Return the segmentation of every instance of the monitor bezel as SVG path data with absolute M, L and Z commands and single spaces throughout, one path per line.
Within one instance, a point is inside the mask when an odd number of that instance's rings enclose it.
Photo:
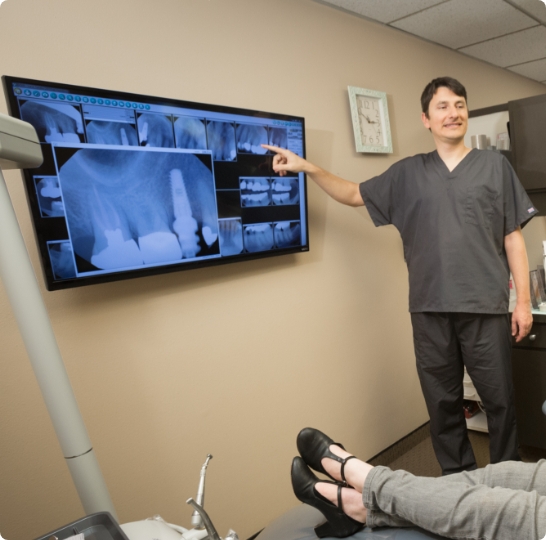
M 37 245 L 44 282 L 48 291 L 62 290 L 71 288 L 125 280 L 203 268 L 305 252 L 309 251 L 309 239 L 307 181 L 305 173 L 302 178 L 304 200 L 299 203 L 303 210 L 302 220 L 305 224 L 305 244 L 266 251 L 233 255 L 209 259 L 136 269 L 117 271 L 98 275 L 61 279 L 55 279 L 51 266 L 48 262 L 47 240 L 43 236 L 42 229 L 36 221 L 35 216 L 39 216 L 40 212 L 36 195 L 33 190 L 33 169 L 22 169 L 22 174 L 24 182 L 27 204 L 29 208 L 35 240 Z M 145 101 L 151 104 L 162 106 L 177 106 L 190 109 L 205 110 L 215 113 L 223 113 L 284 121 L 296 121 L 302 123 L 302 157 L 306 158 L 305 121 L 303 117 L 244 108 L 197 102 L 175 98 L 167 98 L 117 90 L 111 90 L 83 85 L 70 84 L 4 75 L 2 81 L 9 114 L 14 117 L 19 118 L 17 98 L 11 89 L 15 83 L 43 86 L 44 90 L 54 89 L 79 94 L 91 93 L 96 96 L 111 99 L 115 96 L 128 101 Z M 278 176 L 271 169 L 271 177 Z

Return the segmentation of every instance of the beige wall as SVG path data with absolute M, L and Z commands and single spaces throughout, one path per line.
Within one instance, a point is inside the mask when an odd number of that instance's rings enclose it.
M 311 249 L 310 253 L 51 293 L 44 291 L 44 297 L 73 387 L 122 523 L 159 513 L 167 520 L 189 527 L 190 510 L 183 501 L 195 494 L 200 466 L 209 452 L 215 456 L 209 467 L 206 506 L 222 536 L 232 526 L 244 539 L 297 502 L 291 492 L 288 472 L 298 430 L 308 424 L 326 430 L 364 458 L 372 456 L 428 420 L 415 371 L 407 303 L 407 277 L 399 238 L 393 227 L 375 229 L 365 209 L 345 208 L 331 201 L 314 185 L 309 186 Z M 431 78 L 449 73 L 466 83 L 473 109 L 544 92 L 543 86 L 399 32 L 308 0 L 9 0 L 0 7 L 0 66 L 5 74 L 300 115 L 306 117 L 308 157 L 338 174 L 359 181 L 380 172 L 399 158 L 433 148 L 429 133 L 420 125 L 418 96 Z M 35 537 L 83 515 L 27 358 L 4 291 L 0 287 L 0 534 L 9 540 Z M 389 156 L 357 155 L 354 148 L 346 85 L 387 91 L 395 153 Z M 35 269 L 42 281 L 20 174 L 9 171 L 5 176 Z

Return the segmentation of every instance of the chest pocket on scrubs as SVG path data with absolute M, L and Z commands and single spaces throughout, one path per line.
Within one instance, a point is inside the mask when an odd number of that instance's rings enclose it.
M 465 222 L 471 224 L 484 226 L 490 229 L 495 210 L 495 205 L 499 194 L 485 185 L 469 186 L 467 193 L 467 197 L 465 213 Z

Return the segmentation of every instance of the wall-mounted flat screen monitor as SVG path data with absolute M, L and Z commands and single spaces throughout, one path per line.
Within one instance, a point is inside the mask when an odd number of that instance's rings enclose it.
M 47 288 L 53 290 L 251 259 L 307 251 L 309 247 L 307 216 L 306 182 L 303 173 L 279 177 L 272 169 L 273 155 L 260 145 L 269 144 L 287 148 L 305 157 L 304 119 L 300 117 L 78 86 L 4 76 L 3 81 L 10 114 L 33 125 L 36 129 L 44 155 L 44 163 L 40 168 L 24 171 L 24 180 Z

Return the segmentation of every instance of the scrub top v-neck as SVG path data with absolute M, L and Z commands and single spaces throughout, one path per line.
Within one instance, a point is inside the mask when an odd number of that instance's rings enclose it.
M 375 226 L 391 224 L 396 226 L 402 236 L 405 260 L 408 266 L 410 291 L 409 306 L 411 312 L 458 312 L 499 314 L 508 312 L 508 292 L 509 269 L 504 246 L 504 237 L 523 225 L 537 213 L 506 158 L 498 152 L 472 149 L 451 172 L 436 151 L 403 159 L 392 166 L 384 173 L 360 184 L 360 192 Z

